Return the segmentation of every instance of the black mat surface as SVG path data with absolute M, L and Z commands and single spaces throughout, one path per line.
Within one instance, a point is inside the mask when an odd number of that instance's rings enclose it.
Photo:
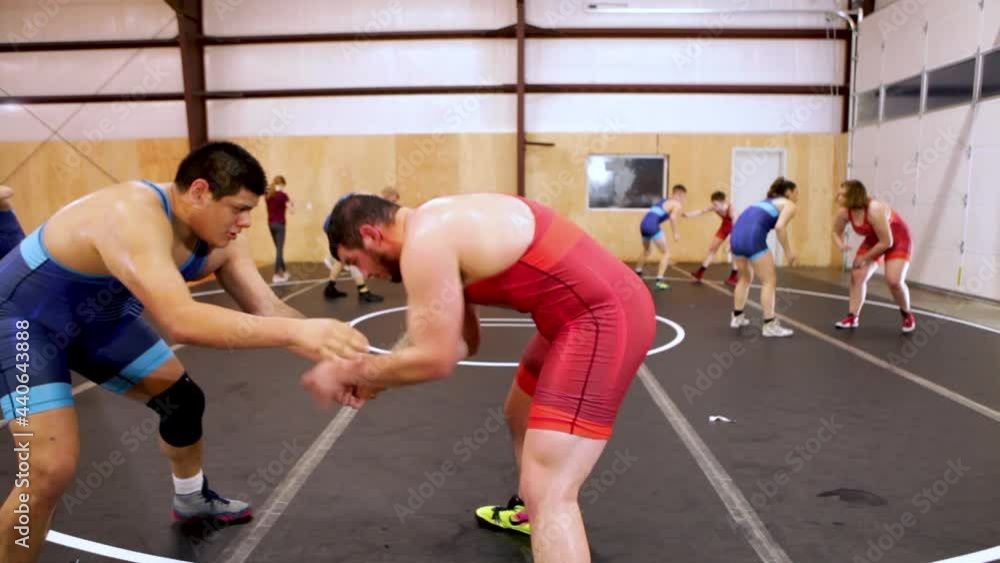
M 999 545 L 1000 512 L 992 490 L 1000 460 L 1000 423 L 806 333 L 782 340 L 762 339 L 757 330 L 734 331 L 727 326 L 732 299 L 708 286 L 674 280 L 672 290 L 654 293 L 659 315 L 682 326 L 684 338 L 677 346 L 648 358 L 648 368 L 760 518 L 777 544 L 796 562 L 933 562 Z M 418 561 L 530 561 L 528 539 L 479 529 L 471 516 L 475 506 L 506 502 L 517 482 L 501 408 L 515 369 L 502 366 L 461 366 L 449 380 L 385 393 L 356 414 L 255 546 L 247 561 L 413 562 Z M 614 436 L 580 497 L 595 562 L 752 562 L 761 560 L 735 526 L 725 506 L 672 425 L 637 378 L 623 406 Z M 170 472 L 155 443 L 154 414 L 145 407 L 97 388 L 75 397 L 81 425 L 81 456 L 76 479 L 56 514 L 53 530 L 79 538 L 178 561 L 220 562 L 261 518 L 223 529 L 178 526 L 170 521 Z M 207 394 L 205 471 L 214 489 L 262 507 L 340 411 L 319 411 L 298 384 L 308 363 L 285 351 L 253 350 L 238 352 L 185 347 L 175 352 Z M 781 287 L 824 295 L 783 292 L 779 312 L 987 407 L 1000 409 L 1000 335 L 940 318 L 920 317 L 917 334 L 899 335 L 900 314 L 893 308 L 867 307 L 860 330 L 845 334 L 831 327 L 846 311 L 844 290 L 784 271 Z M 309 315 L 352 319 L 405 305 L 401 288 L 373 282 L 371 288 L 388 296 L 384 304 L 359 304 L 348 282 L 341 282 L 349 297 L 326 302 L 321 285 L 297 284 L 275 289 L 293 305 Z M 528 326 L 485 326 L 479 362 L 516 362 L 533 329 Z M 377 347 L 389 348 L 403 328 L 404 314 L 400 311 L 374 315 L 358 325 Z M 43 562 L 118 560 L 48 542 Z M 0 481 L 14 481 L 14 457 L 0 455 Z M 674 340 L 678 332 L 661 322 L 655 347 Z M 483 318 L 525 318 L 517 313 L 486 308 Z M 198 299 L 232 308 L 226 295 L 212 292 Z M 219 289 L 210 282 L 194 288 L 198 294 Z M 720 281 L 727 272 L 714 267 L 708 277 Z M 0 447 L 13 449 L 10 435 L 4 432 Z M 709 422 L 716 415 L 733 422 Z

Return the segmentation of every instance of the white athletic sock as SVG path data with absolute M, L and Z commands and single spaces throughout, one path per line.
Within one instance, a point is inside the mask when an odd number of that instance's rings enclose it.
M 172 476 L 176 494 L 181 495 L 185 495 L 194 493 L 200 491 L 202 487 L 204 479 L 203 471 L 201 469 L 195 476 L 188 478 L 179 478 L 175 476 Z

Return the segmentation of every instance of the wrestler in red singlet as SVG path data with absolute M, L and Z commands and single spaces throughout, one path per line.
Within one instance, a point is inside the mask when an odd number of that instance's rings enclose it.
M 730 204 L 725 206 L 725 211 L 721 212 L 717 209 L 712 209 L 723 220 L 715 235 L 716 238 L 724 241 L 731 233 L 733 226 L 732 206 Z
M 519 472 L 518 491 L 506 505 L 479 506 L 474 513 L 480 525 L 534 535 L 531 554 L 539 561 L 574 561 L 590 550 L 578 501 L 579 489 L 604 451 L 622 402 L 655 337 L 656 317 L 652 297 L 643 282 L 626 265 L 570 221 L 540 203 L 510 195 L 483 193 L 436 198 L 416 209 L 402 208 L 379 197 L 351 194 L 337 202 L 327 231 L 331 252 L 347 264 L 355 264 L 363 273 L 406 283 L 408 343 L 389 353 L 352 362 L 323 362 L 304 375 L 303 383 L 322 404 L 335 401 L 357 407 L 381 390 L 447 378 L 456 363 L 479 349 L 477 304 L 529 312 L 538 330 L 525 349 L 503 407 Z
M 911 248 L 912 244 L 908 226 L 897 212 L 889 208 L 889 222 L 893 243 L 888 249 L 876 258 L 877 261 L 900 259 L 909 261 L 911 257 Z M 861 256 L 866 253 L 880 241 L 868 217 L 868 207 L 866 206 L 861 224 L 855 224 L 852 212 L 848 214 L 850 223 L 854 231 L 859 235 L 865 237 L 858 249 L 856 256 Z
M 598 439 L 609 439 L 618 409 L 653 340 L 655 332 L 655 310 L 652 298 L 627 267 L 573 223 L 547 207 L 528 199 L 520 199 L 531 208 L 535 218 L 534 239 L 521 259 L 501 273 L 472 283 L 465 287 L 465 299 L 470 303 L 510 308 L 531 314 L 538 330 L 526 348 L 516 375 L 519 387 L 532 397 L 528 428 L 553 430 Z
M 848 222 L 855 232 L 864 238 L 856 253 L 852 266 L 848 315 L 834 324 L 837 329 L 855 329 L 859 327 L 860 311 L 865 301 L 868 280 L 878 270 L 879 264 L 884 264 L 886 281 L 903 318 L 902 331 L 906 333 L 915 331 L 916 321 L 910 307 L 909 291 L 905 280 L 911 258 L 912 240 L 908 226 L 896 211 L 886 203 L 870 197 L 863 183 L 856 180 L 849 180 L 842 183 L 838 190 L 837 200 L 840 208 L 834 218 L 833 237 L 839 248 L 846 252 L 849 248 L 842 235 Z M 860 214 L 860 223 L 856 222 L 855 214 Z M 881 240 L 878 233 L 879 228 L 884 232 Z
M 685 217 L 695 217 L 710 212 L 714 212 L 723 220 L 715 235 L 709 247 L 707 254 L 700 267 L 692 273 L 697 280 L 701 281 L 708 267 L 714 259 L 716 253 L 723 243 L 730 235 L 733 229 L 734 219 L 732 212 L 732 204 L 726 202 L 726 194 L 720 191 L 716 191 L 711 196 L 711 204 L 706 208 L 685 214 Z M 735 285 L 738 273 L 734 266 L 726 283 L 728 285 Z

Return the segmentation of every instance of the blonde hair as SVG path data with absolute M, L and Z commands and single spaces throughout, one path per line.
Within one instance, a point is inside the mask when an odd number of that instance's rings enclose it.
M 397 202 L 400 198 L 400 194 L 395 188 L 391 187 L 385 187 L 381 192 L 382 198 L 390 201 Z
M 279 185 L 285 186 L 286 182 L 285 178 L 281 175 L 276 175 L 272 180 L 267 189 L 266 198 L 270 199 L 276 192 L 276 185 L 281 184 Z

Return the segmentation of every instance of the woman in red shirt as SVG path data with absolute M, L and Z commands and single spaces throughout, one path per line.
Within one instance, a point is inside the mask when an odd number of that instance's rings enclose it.
M 276 247 L 276 257 L 272 283 L 280 283 L 287 282 L 289 278 L 283 256 L 286 228 L 286 209 L 289 213 L 294 211 L 294 204 L 284 190 L 286 182 L 283 176 L 278 175 L 274 177 L 266 196 L 269 229 Z
M 909 333 L 916 329 L 916 320 L 911 311 L 909 291 L 905 281 L 911 258 L 911 238 L 908 226 L 895 210 L 885 203 L 868 196 L 866 188 L 861 181 L 849 180 L 841 184 L 837 199 L 840 208 L 834 218 L 833 237 L 839 248 L 846 252 L 849 248 L 842 234 L 848 221 L 856 233 L 864 237 L 854 259 L 850 290 L 849 315 L 834 325 L 838 328 L 849 329 L 858 328 L 860 311 L 865 300 L 868 281 L 878 268 L 880 263 L 884 261 L 886 281 L 903 317 L 902 332 Z

